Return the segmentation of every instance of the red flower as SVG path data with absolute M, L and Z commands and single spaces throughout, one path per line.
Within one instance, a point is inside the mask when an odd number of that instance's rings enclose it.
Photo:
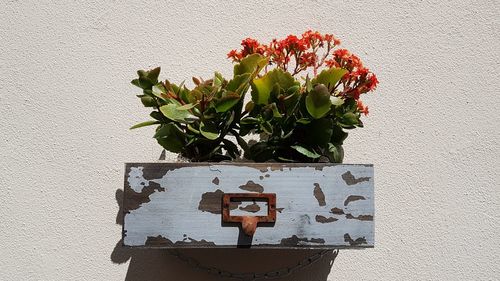
M 361 100 L 357 100 L 357 107 L 359 111 L 360 112 L 364 114 L 365 116 L 369 114 L 368 106 L 365 106 Z

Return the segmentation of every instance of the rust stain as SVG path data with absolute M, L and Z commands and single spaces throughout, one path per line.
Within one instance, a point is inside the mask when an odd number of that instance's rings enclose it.
M 207 241 L 203 239 L 198 241 L 189 237 L 185 238 L 181 241 L 172 242 L 171 240 L 164 237 L 160 235 L 156 236 L 148 236 L 146 241 L 144 245 L 154 247 L 176 246 L 190 245 L 197 246 L 215 246 L 217 245 L 213 242 Z
M 212 180 L 212 183 L 216 184 L 214 185 L 219 185 L 220 180 L 218 179 L 220 178 L 216 177 Z
M 324 223 L 329 223 L 334 222 L 338 220 L 337 218 L 329 217 L 328 218 L 324 216 L 320 215 L 316 215 L 315 220 L 317 221 L 315 222 Z
M 204 212 L 209 212 L 215 214 L 221 214 L 222 195 L 225 193 L 218 189 L 216 191 L 212 192 L 207 192 L 202 194 L 202 197 L 199 203 L 198 210 L 200 210 Z M 241 203 L 242 202 L 231 202 L 230 207 L 231 211 L 237 208 Z
M 253 203 L 253 204 L 248 205 L 244 207 L 239 207 L 239 210 L 255 213 L 259 211 L 260 211 L 260 209 L 259 205 L 254 202 Z
M 344 206 L 346 206 L 351 202 L 359 200 L 366 200 L 366 198 L 362 196 L 358 195 L 352 195 L 348 196 L 346 200 L 344 202 Z
M 246 190 L 248 191 L 261 193 L 264 191 L 264 187 L 262 185 L 254 183 L 253 181 L 249 181 L 244 185 L 239 186 L 240 189 Z
M 285 246 L 297 246 L 301 243 L 300 242 L 310 243 L 323 244 L 325 243 L 325 240 L 320 238 L 310 238 L 312 239 L 304 238 L 299 238 L 295 235 L 294 235 L 291 237 L 282 239 L 280 245 Z
M 276 208 L 276 209 L 280 214 L 284 208 Z
M 373 221 L 373 216 L 371 215 L 360 215 L 356 217 L 351 214 L 346 214 L 346 219 L 355 219 L 363 221 Z
M 125 194 L 124 199 L 123 210 L 125 213 L 129 213 L 132 210 L 138 209 L 143 203 L 151 202 L 149 196 L 153 194 L 155 191 L 164 192 L 166 188 L 163 188 L 157 183 L 150 181 L 149 182 L 148 186 L 143 187 L 142 192 L 138 193 L 128 186 L 125 187 Z
M 353 185 L 357 184 L 361 182 L 368 181 L 370 180 L 370 177 L 361 177 L 356 179 L 353 174 L 349 171 L 345 172 L 347 173 L 342 174 L 342 178 L 346 183 L 348 185 Z
M 333 214 L 340 215 L 344 214 L 344 211 L 342 209 L 334 207 L 334 208 L 331 209 L 331 213 Z
M 344 241 L 349 243 L 352 246 L 357 246 L 363 244 L 367 244 L 365 237 L 360 237 L 355 240 L 352 239 L 348 233 L 347 233 L 345 234 L 344 235 Z
M 325 200 L 325 196 L 319 184 L 318 183 L 314 183 L 314 189 L 313 194 L 316 199 L 317 199 L 319 206 L 325 206 L 326 204 Z

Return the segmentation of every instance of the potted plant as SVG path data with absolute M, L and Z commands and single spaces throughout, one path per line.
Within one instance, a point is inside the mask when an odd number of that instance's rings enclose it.
M 211 79 L 193 78 L 194 86 L 191 90 L 184 83 L 174 84 L 167 80 L 159 80 L 160 68 L 138 71 L 138 78 L 131 83 L 142 89 L 141 102 L 152 109 L 151 120 L 135 125 L 132 129 L 153 125 L 157 126 L 154 137 L 163 148 L 188 160 L 188 163 L 130 163 L 126 165 L 124 244 L 131 246 L 189 247 L 244 246 L 261 247 L 373 247 L 373 165 L 341 165 L 344 153 L 342 145 L 348 134 L 348 130 L 363 126 L 361 117 L 368 114 L 368 107 L 361 102 L 361 96 L 374 90 L 378 83 L 376 76 L 364 66 L 359 58 L 345 49 L 338 48 L 340 41 L 330 34 L 308 31 L 298 37 L 293 34 L 265 45 L 252 38 L 243 39 L 241 49 L 229 51 L 228 56 L 235 64 L 232 78 L 225 78 L 217 71 Z M 247 92 L 251 97 L 245 104 Z M 247 141 L 251 136 L 259 140 Z

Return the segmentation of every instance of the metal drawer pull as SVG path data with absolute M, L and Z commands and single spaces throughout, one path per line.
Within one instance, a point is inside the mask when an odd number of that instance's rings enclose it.
M 253 236 L 255 232 L 258 223 L 274 223 L 276 220 L 276 193 L 227 193 L 223 195 L 222 208 L 222 223 L 241 223 L 242 227 L 244 233 L 249 236 Z M 267 216 L 230 216 L 230 203 L 238 200 L 244 200 L 267 201 L 268 209 Z

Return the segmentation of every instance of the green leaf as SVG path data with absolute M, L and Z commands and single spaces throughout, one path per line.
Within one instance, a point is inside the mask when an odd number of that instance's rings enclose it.
M 215 72 L 214 74 L 213 83 L 212 85 L 216 87 L 220 87 L 223 83 L 224 82 L 224 78 L 221 76 L 223 75 L 218 72 Z
M 190 103 L 177 107 L 177 110 L 187 110 L 191 109 L 197 105 L 198 104 L 195 104 Z
M 329 160 L 333 163 L 342 163 L 344 156 L 344 151 L 341 145 L 335 145 L 331 143 L 330 142 L 328 147 L 329 153 Z
M 359 118 L 356 114 L 351 112 L 348 112 L 343 115 L 341 122 L 346 125 L 355 125 L 359 124 Z
M 153 97 L 149 96 L 142 96 L 141 99 L 142 104 L 146 107 L 153 107 L 157 105 L 157 103 L 155 99 Z
M 315 159 L 320 157 L 322 156 L 313 151 L 307 149 L 301 146 L 297 145 L 293 146 L 290 147 L 294 149 L 298 152 L 310 158 Z
M 218 138 L 219 137 L 219 133 L 216 127 L 213 123 L 209 122 L 201 122 L 200 127 L 200 131 L 203 136 L 210 140 L 214 140 Z
M 140 88 L 142 88 L 140 84 L 139 79 L 134 79 L 131 81 L 131 85 L 132 84 Z
M 169 124 L 164 124 L 159 127 L 154 137 L 162 147 L 174 153 L 178 153 L 182 152 L 186 143 L 186 139 L 184 134 L 179 127 L 172 123 L 167 123 Z
M 186 110 L 177 110 L 180 106 L 176 104 L 172 103 L 159 107 L 162 114 L 171 120 L 178 122 L 185 123 L 189 123 L 197 119 L 197 117 L 191 114 Z
M 240 94 L 244 92 L 243 91 L 248 85 L 251 80 L 251 74 L 249 73 L 245 73 L 240 75 L 235 76 L 232 80 L 229 81 L 226 87 L 226 90 L 232 92 L 236 92 Z
M 161 68 L 159 67 L 152 69 L 147 72 L 147 76 L 153 83 L 157 83 Z
M 296 123 L 304 124 L 308 124 L 312 121 L 310 119 L 306 118 L 301 118 L 295 122 L 298 122 Z
M 234 77 L 246 73 L 252 74 L 253 77 L 258 74 L 263 67 L 267 65 L 268 61 L 265 57 L 259 54 L 252 54 L 242 59 L 240 63 L 235 65 L 234 68 Z
M 155 120 L 150 120 L 152 121 L 146 121 L 135 125 L 131 127 L 130 126 L 130 130 L 142 127 L 158 124 L 160 124 L 160 122 Z
M 330 110 L 331 106 L 330 95 L 328 90 L 325 85 L 321 84 L 317 84 L 314 88 L 306 97 L 306 108 L 309 113 L 313 118 L 318 119 L 326 115 Z
M 166 90 L 163 85 L 159 83 L 159 84 L 154 85 L 152 88 L 152 94 L 161 99 L 166 99 L 160 94 L 165 93 L 166 93 Z
M 260 123 L 260 128 L 267 134 L 272 135 L 273 131 L 273 128 L 271 124 L 267 121 Z
M 335 68 L 331 67 L 333 68 L 323 70 L 311 82 L 314 85 L 318 84 L 322 84 L 328 87 L 328 89 L 332 89 L 348 71 L 344 69 L 340 68 Z
M 259 123 L 259 119 L 251 117 L 246 117 L 242 119 L 241 118 L 240 124 L 254 124 Z
M 216 112 L 220 113 L 221 112 L 225 112 L 229 110 L 239 102 L 240 98 L 239 94 L 234 93 L 230 92 L 232 93 L 226 93 L 223 97 L 219 99 L 215 102 L 215 106 Z
M 276 68 L 260 78 L 255 79 L 251 82 L 252 90 L 252 100 L 257 104 L 269 104 L 272 92 L 276 96 L 280 88 L 286 91 L 290 88 L 296 86 L 298 83 L 291 74 L 280 69 Z
M 331 97 L 331 103 L 336 106 L 340 106 L 340 105 L 344 104 L 344 100 L 342 98 L 336 97 Z

